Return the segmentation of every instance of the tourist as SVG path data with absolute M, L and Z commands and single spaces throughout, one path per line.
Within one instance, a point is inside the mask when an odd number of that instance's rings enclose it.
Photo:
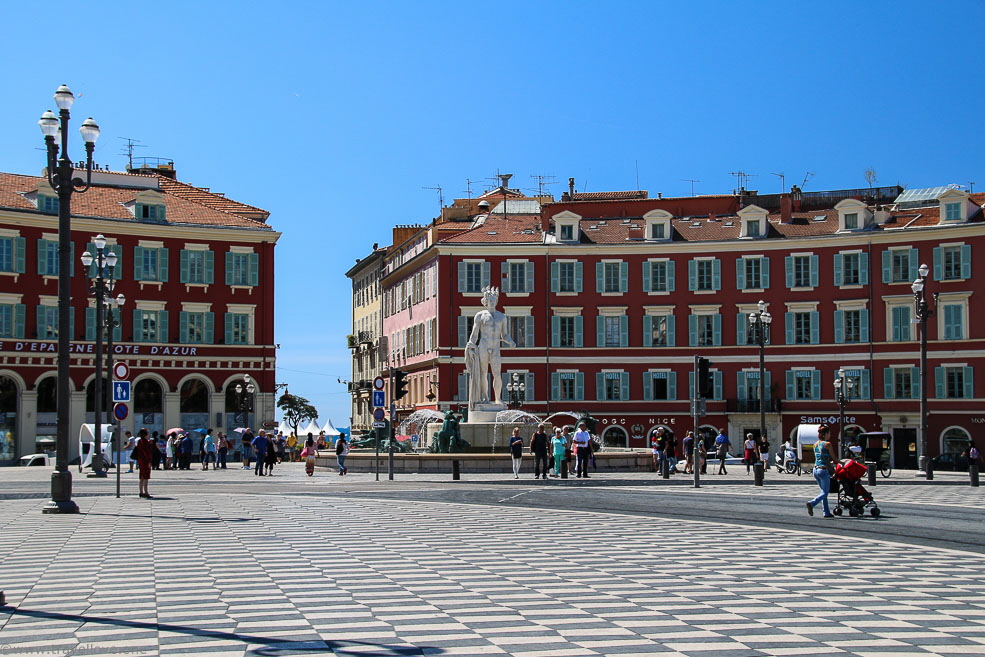
M 174 460 L 174 434 L 173 432 L 167 436 L 165 443 L 165 454 L 164 469 L 168 470 L 172 469 L 172 464 Z
M 534 478 L 537 479 L 541 477 L 546 480 L 548 477 L 548 455 L 550 444 L 550 439 L 545 431 L 545 424 L 540 424 L 535 433 L 531 436 L 530 445 L 530 451 L 534 455 L 535 465 L 535 473 Z
M 650 443 L 652 451 L 652 467 L 654 472 L 663 472 L 661 467 L 664 451 L 663 439 L 664 431 L 663 427 L 659 427 L 651 432 Z
M 587 429 L 587 424 L 583 421 L 578 424 L 579 431 L 575 432 L 573 439 L 574 453 L 576 461 L 576 468 L 577 478 L 589 478 L 588 469 L 588 464 L 591 457 L 591 436 Z
M 806 502 L 806 507 L 809 515 L 814 516 L 813 507 L 821 502 L 825 518 L 834 517 L 829 508 L 828 497 L 830 489 L 830 479 L 834 472 L 834 464 L 837 460 L 833 445 L 828 439 L 830 430 L 827 425 L 823 424 L 818 427 L 818 440 L 814 446 L 815 462 L 812 472 L 821 492 L 811 501 Z
M 208 470 L 209 463 L 213 464 L 213 470 L 215 470 L 217 461 L 216 457 L 217 451 L 215 440 L 212 436 L 212 429 L 209 428 L 203 440 L 203 446 L 204 456 L 202 466 L 202 470 Z
M 514 479 L 519 479 L 519 473 L 523 450 L 523 441 L 520 435 L 520 429 L 516 427 L 512 430 L 512 435 L 509 442 L 509 446 L 512 457 Z
M 151 498 L 148 489 L 148 485 L 151 474 L 151 468 L 153 457 L 153 444 L 149 437 L 149 431 L 145 428 L 141 428 L 138 433 L 139 439 L 133 450 L 133 455 L 136 461 L 138 468 L 138 480 L 139 496 L 143 498 Z
M 132 457 L 132 452 L 136 445 L 135 439 L 130 431 L 126 431 L 124 441 L 123 450 L 125 458 L 129 466 L 128 474 L 133 472 L 134 461 Z
M 677 474 L 676 466 L 678 462 L 677 454 L 676 450 L 677 446 L 677 442 L 674 434 L 670 431 L 665 431 L 664 455 L 665 465 L 668 469 L 669 474 Z
M 227 469 L 227 459 L 228 451 L 231 445 L 226 436 L 227 435 L 219 431 L 217 438 L 217 458 L 216 469 Z
M 251 446 L 255 452 L 256 462 L 254 470 L 255 475 L 260 476 L 264 476 L 264 463 L 268 446 L 268 442 L 263 430 L 260 430 L 257 436 L 252 439 Z
M 349 445 L 345 438 L 344 434 L 340 434 L 336 442 L 336 446 L 335 450 L 339 469 L 339 475 L 343 476 L 347 474 L 347 469 L 345 466 L 346 457 L 349 452 Z
M 154 431 L 151 436 L 150 440 L 153 448 L 152 461 L 152 469 L 157 470 L 161 469 L 161 465 L 163 458 L 163 452 L 159 443 L 159 435 L 157 431 Z
M 293 431 L 288 438 L 287 436 L 286 443 L 288 456 L 290 461 L 294 461 L 297 460 L 297 453 L 296 455 L 298 441 L 297 437 Z
M 747 474 L 749 474 L 750 470 L 759 459 L 759 455 L 756 442 L 753 434 L 748 432 L 743 445 L 744 449 L 743 460 L 746 465 L 747 470 Z
M 268 443 L 264 460 L 264 467 L 268 476 L 272 476 L 273 467 L 278 461 L 278 456 L 277 445 L 273 435 L 267 437 Z
M 193 450 L 193 442 L 189 432 L 185 432 L 182 438 L 180 445 L 181 449 L 180 462 L 180 469 L 186 470 L 190 470 Z
M 252 444 L 255 438 L 251 430 L 247 428 L 242 434 L 241 442 L 242 454 L 242 460 L 243 464 L 242 469 L 249 470 L 251 459 L 253 455 L 253 448 Z
M 720 461 L 718 474 L 723 475 L 728 474 L 725 465 L 731 445 L 723 427 L 716 436 L 715 443 L 716 454 Z
M 694 447 L 694 431 L 688 430 L 683 441 L 683 447 L 685 459 L 685 467 L 684 472 L 687 474 L 692 474 L 694 465 L 693 453 Z
M 563 467 L 566 475 L 566 455 L 568 444 L 561 428 L 557 426 L 554 436 L 551 441 L 551 445 L 553 453 L 554 473 L 552 476 L 557 477 L 561 476 Z

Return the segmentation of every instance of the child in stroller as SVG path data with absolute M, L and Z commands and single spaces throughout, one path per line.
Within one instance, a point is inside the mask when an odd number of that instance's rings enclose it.
M 866 466 L 858 461 L 848 458 L 835 465 L 835 473 L 834 478 L 838 483 L 838 493 L 837 504 L 833 511 L 835 515 L 841 516 L 846 507 L 851 517 L 858 517 L 864 515 L 867 506 L 872 517 L 879 518 L 880 511 L 872 496 L 861 484 L 861 479 L 867 472 Z

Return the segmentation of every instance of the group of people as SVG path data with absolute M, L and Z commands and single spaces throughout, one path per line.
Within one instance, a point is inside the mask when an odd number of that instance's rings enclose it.
M 150 452 L 150 467 L 154 470 L 187 470 L 191 468 L 195 451 L 195 440 L 191 435 L 196 432 L 172 431 L 165 436 L 156 431 L 151 432 L 142 427 L 141 432 L 147 432 Z M 203 470 L 208 470 L 210 465 L 214 470 L 227 468 L 227 456 L 233 445 L 224 433 L 220 432 L 213 436 L 213 431 L 210 427 L 198 440 L 199 462 Z M 138 445 L 140 433 L 136 437 L 129 431 L 125 431 L 122 450 L 129 465 L 129 472 L 133 472 L 135 464 L 137 464 L 135 451 Z
M 553 437 L 547 434 L 545 424 L 539 424 L 536 431 L 531 437 L 529 443 L 529 452 L 534 456 L 534 479 L 545 479 L 564 476 L 571 469 L 570 464 L 574 459 L 574 470 L 577 478 L 589 478 L 588 469 L 597 446 L 588 430 L 585 422 L 579 422 L 577 431 L 572 432 L 572 426 L 555 427 Z M 519 479 L 520 468 L 525 446 L 523 438 L 520 434 L 520 428 L 513 429 L 509 444 L 512 458 L 514 478 Z

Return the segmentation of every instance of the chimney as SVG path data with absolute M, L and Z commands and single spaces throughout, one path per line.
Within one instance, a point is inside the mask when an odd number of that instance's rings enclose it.
M 885 205 L 879 205 L 876 210 L 874 214 L 874 222 L 880 225 L 885 224 L 891 218 L 892 214 Z
M 569 199 L 574 201 L 575 187 L 575 181 L 574 177 L 569 177 L 568 181 L 569 189 Z
M 708 222 L 714 222 L 718 219 L 717 218 L 715 213 L 709 213 L 708 218 Z
M 790 194 L 783 193 L 780 197 L 780 224 L 789 224 L 792 220 L 792 215 L 793 201 Z
M 795 185 L 791 187 L 791 195 L 793 203 L 793 211 L 801 212 L 802 190 L 797 186 Z

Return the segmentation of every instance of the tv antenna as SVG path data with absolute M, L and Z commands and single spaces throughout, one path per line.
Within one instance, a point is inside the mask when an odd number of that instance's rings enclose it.
M 801 189 L 804 189 L 809 179 L 815 175 L 815 173 L 813 172 L 807 171 L 801 186 Z
M 119 137 L 117 138 L 122 139 L 127 142 L 125 149 L 121 154 L 127 155 L 128 159 L 128 163 L 127 170 L 131 170 L 133 167 L 133 149 L 140 147 L 147 147 L 143 145 L 139 145 L 139 140 L 129 138 Z
M 967 184 L 969 184 L 969 193 L 974 193 L 974 185 L 977 184 L 973 181 L 971 181 Z
M 443 191 L 441 186 L 427 187 L 422 187 L 422 189 L 435 190 L 438 192 L 439 200 L 439 211 L 438 216 L 441 217 L 441 211 L 444 207 L 443 196 Z
M 695 183 L 699 183 L 702 181 L 695 179 L 680 179 L 680 180 L 685 182 L 689 182 L 691 187 L 691 197 L 695 196 L 694 189 L 694 185 Z
M 557 184 L 557 182 L 554 175 L 531 175 L 530 177 L 537 180 L 538 184 L 538 196 L 544 196 L 544 187 L 551 185 Z
M 741 170 L 735 172 L 731 172 L 728 174 L 737 177 L 737 184 L 739 189 L 745 189 L 748 183 L 748 179 L 752 177 L 756 177 L 756 174 L 749 174 Z
M 777 176 L 780 180 L 781 190 L 781 194 L 786 191 L 785 184 L 785 176 L 783 172 L 775 173 L 771 172 L 771 175 Z

